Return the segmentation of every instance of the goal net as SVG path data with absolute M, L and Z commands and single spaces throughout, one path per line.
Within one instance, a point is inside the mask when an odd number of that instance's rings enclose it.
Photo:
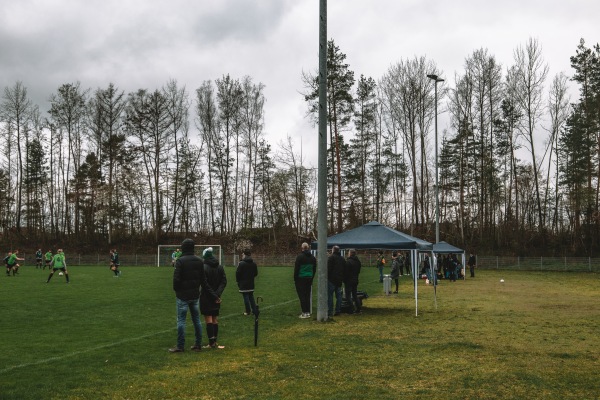
M 181 250 L 181 245 L 158 245 L 157 254 L 157 267 L 165 266 L 172 267 L 174 266 L 173 255 L 177 250 Z M 214 256 L 219 262 L 222 266 L 222 250 L 221 245 L 194 245 L 194 253 L 200 257 L 201 257 L 204 250 L 212 246 Z

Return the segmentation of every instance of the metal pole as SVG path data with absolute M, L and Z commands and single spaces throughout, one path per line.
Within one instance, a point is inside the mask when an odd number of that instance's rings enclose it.
M 437 85 L 439 80 L 437 78 L 435 81 L 435 144 L 435 183 L 436 191 L 435 189 L 436 211 L 436 244 L 439 243 L 439 197 L 438 174 L 438 120 L 437 101 L 438 103 L 437 94 Z
M 327 59 L 327 0 L 320 0 L 319 21 L 319 89 L 318 156 L 318 247 L 317 264 L 318 286 L 317 290 L 318 298 L 317 321 L 327 321 L 328 317 L 327 306 Z

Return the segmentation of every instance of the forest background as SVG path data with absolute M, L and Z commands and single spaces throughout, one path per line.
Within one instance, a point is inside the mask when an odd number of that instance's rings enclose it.
M 503 255 L 597 255 L 600 236 L 600 46 L 587 46 L 583 38 L 571 56 L 572 75 L 550 75 L 538 40 L 532 39 L 514 49 L 513 60 L 505 67 L 486 49 L 478 49 L 465 57 L 464 70 L 455 72 L 453 78 L 424 56 L 402 59 L 377 78 L 354 74 L 343 51 L 331 39 L 328 44 L 328 230 L 330 235 L 374 220 L 429 241 L 435 241 L 435 120 L 436 100 L 439 118 L 447 118 L 449 128 L 440 133 L 439 160 L 440 239 L 473 252 Z M 307 162 L 307 153 L 316 153 L 316 143 L 297 144 L 290 137 L 276 144 L 268 143 L 264 134 L 264 85 L 247 76 L 238 78 L 225 74 L 219 79 L 206 81 L 192 92 L 173 79 L 162 87 L 125 93 L 112 83 L 92 91 L 78 82 L 63 84 L 49 96 L 50 109 L 42 110 L 29 99 L 27 86 L 21 81 L 3 89 L 0 107 L 0 244 L 5 250 L 60 246 L 82 251 L 101 251 L 115 246 L 124 251 L 154 251 L 157 244 L 177 243 L 185 237 L 193 237 L 200 243 L 222 243 L 226 252 L 249 246 L 266 253 L 297 249 L 301 241 L 313 240 L 316 229 L 316 168 Z M 308 118 L 317 118 L 317 73 L 303 73 L 304 86 L 291 96 L 304 96 Z M 430 73 L 446 79 L 436 85 Z

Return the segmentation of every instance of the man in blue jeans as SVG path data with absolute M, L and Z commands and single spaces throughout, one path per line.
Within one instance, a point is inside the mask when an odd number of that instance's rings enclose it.
M 211 295 L 212 299 L 217 303 L 221 301 L 219 297 L 210 286 L 207 281 L 204 271 L 203 260 L 194 254 L 194 248 L 195 244 L 192 239 L 185 239 L 182 243 L 182 255 L 176 260 L 173 278 L 173 288 L 176 293 L 177 315 L 177 346 L 168 350 L 172 353 L 176 353 L 183 352 L 185 347 L 185 331 L 187 312 L 189 308 L 195 332 L 195 343 L 191 348 L 192 351 L 200 351 L 202 347 L 202 328 L 200 320 L 199 302 L 200 286 Z
M 344 275 L 344 271 L 346 268 L 346 260 L 341 255 L 339 246 L 333 246 L 331 255 L 328 259 L 328 317 L 332 317 L 334 315 L 339 315 L 341 311 L 342 295 L 342 286 Z M 334 293 L 336 298 L 335 312 L 334 314 L 333 299 Z

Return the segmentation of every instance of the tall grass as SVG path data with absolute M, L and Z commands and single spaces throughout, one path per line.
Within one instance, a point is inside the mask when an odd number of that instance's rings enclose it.
M 46 285 L 47 272 L 25 266 L 18 277 L 0 277 L 0 291 L 3 301 L 0 317 L 0 399 L 285 399 L 289 398 L 358 399 L 434 398 L 463 399 L 541 398 L 546 399 L 598 399 L 600 310 L 598 275 L 573 273 L 529 273 L 509 271 L 478 271 L 478 277 L 454 283 L 440 281 L 436 309 L 432 287 L 419 282 L 419 314 L 416 318 L 411 279 L 401 276 L 400 295 L 383 296 L 375 268 L 363 268 L 359 288 L 368 292 L 363 315 L 342 315 L 327 323 L 297 319 L 300 312 L 289 267 L 260 268 L 256 296 L 262 296 L 258 347 L 254 347 L 254 318 L 243 316 L 243 301 L 236 288 L 234 268 L 227 268 L 229 283 L 223 297 L 218 341 L 227 348 L 220 350 L 171 354 L 166 351 L 176 343 L 175 300 L 171 286 L 172 268 L 124 267 L 122 278 L 113 278 L 107 267 L 72 267 L 70 285 L 57 275 Z M 193 344 L 193 328 L 188 324 L 186 348 Z

